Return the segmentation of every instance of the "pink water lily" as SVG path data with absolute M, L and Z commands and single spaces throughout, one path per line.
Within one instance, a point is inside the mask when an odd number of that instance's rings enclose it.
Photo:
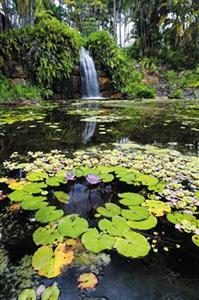
M 86 180 L 89 184 L 94 185 L 99 184 L 101 181 L 100 177 L 96 176 L 98 175 L 93 174 L 89 174 L 85 177 L 86 179 Z
M 73 172 L 69 172 L 65 174 L 65 179 L 70 180 L 75 180 L 75 174 Z

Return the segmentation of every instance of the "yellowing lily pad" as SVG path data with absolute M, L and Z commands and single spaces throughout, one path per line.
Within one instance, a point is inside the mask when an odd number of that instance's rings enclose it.
M 97 283 L 98 285 L 98 280 L 96 276 L 94 275 L 96 274 L 90 273 L 85 273 L 81 274 L 78 278 L 78 283 L 77 287 L 81 289 L 90 289 L 96 287 Z
M 171 207 L 167 204 L 161 201 L 153 200 L 146 200 L 144 204 L 142 204 L 148 207 L 149 214 L 150 213 L 158 217 L 162 216 L 166 213 L 169 213 L 171 211 Z

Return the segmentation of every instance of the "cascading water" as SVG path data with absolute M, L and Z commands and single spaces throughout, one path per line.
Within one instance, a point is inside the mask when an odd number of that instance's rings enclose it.
M 80 70 L 81 74 L 82 90 L 82 97 L 85 98 L 92 98 L 90 99 L 96 98 L 100 98 L 100 93 L 98 81 L 97 74 L 93 60 L 86 49 L 82 47 L 80 53 Z

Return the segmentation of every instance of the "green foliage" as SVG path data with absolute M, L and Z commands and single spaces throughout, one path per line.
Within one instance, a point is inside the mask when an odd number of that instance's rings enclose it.
M 38 85 L 45 89 L 44 92 L 50 90 L 53 86 L 64 79 L 69 77 L 73 69 L 74 64 L 78 62 L 79 58 L 79 52 L 81 45 L 81 38 L 79 32 L 63 23 L 52 17 L 40 18 L 35 25 L 16 30 L 11 30 L 1 34 L 0 53 L 0 57 L 3 58 L 4 64 L 12 60 L 17 60 L 23 64 L 28 70 L 30 74 Z
M 36 245 L 44 245 L 53 244 L 58 242 L 62 242 L 63 241 L 63 237 L 60 234 L 57 229 L 52 226 L 48 225 L 44 227 L 40 227 L 34 232 L 33 237 L 33 239 Z
M 64 213 L 63 210 L 58 209 L 57 210 L 55 206 L 49 206 L 47 207 L 42 208 L 37 212 L 36 212 L 35 216 L 36 220 L 42 223 L 48 223 L 56 220 L 62 217 Z
M 17 99 L 21 98 L 29 100 L 33 100 L 37 101 L 41 100 L 41 91 L 38 87 L 34 86 L 31 86 L 27 84 L 22 85 L 16 84 L 17 85 L 12 85 L 10 81 L 4 77 L 5 76 L 0 75 L 0 103 L 3 102 L 11 102 L 16 100 Z
M 59 294 L 60 294 L 59 288 L 58 288 L 56 283 L 53 284 L 53 285 L 45 289 L 42 294 L 41 299 L 42 300 L 57 300 L 59 298 Z
M 36 300 L 36 292 L 32 289 L 24 289 L 20 294 L 18 298 L 18 300 Z
M 77 216 L 70 215 L 63 218 L 62 219 L 59 223 L 58 228 L 59 233 L 65 237 L 69 237 L 76 238 L 78 237 L 88 229 L 88 222 L 84 219 Z
M 127 57 L 125 57 L 125 53 L 117 46 L 113 38 L 107 31 L 101 30 L 103 31 L 98 31 L 90 34 L 86 40 L 85 45 L 89 50 L 98 67 L 103 71 L 107 73 L 107 74 L 111 79 L 115 90 L 120 90 L 124 86 L 127 75 L 127 62 L 126 64 Z

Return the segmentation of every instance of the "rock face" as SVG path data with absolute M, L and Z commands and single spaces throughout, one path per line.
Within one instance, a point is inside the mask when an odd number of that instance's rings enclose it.
M 16 61 L 12 61 L 10 62 L 8 63 L 10 64 L 5 64 L 4 68 L 4 72 L 5 74 L 8 78 L 17 79 L 21 78 L 23 79 L 27 79 L 27 74 L 24 70 L 22 66 L 17 62 Z

